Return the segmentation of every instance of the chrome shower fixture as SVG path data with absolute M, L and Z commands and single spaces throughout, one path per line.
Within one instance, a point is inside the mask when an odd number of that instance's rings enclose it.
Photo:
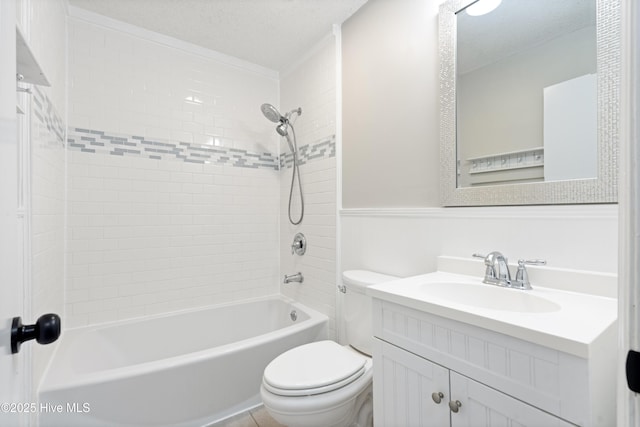
M 266 103 L 261 105 L 261 110 L 264 116 L 269 120 L 275 123 L 281 122 L 284 118 L 274 106 L 270 104 Z
M 284 125 L 289 124 L 289 120 L 293 114 L 297 114 L 299 117 L 302 113 L 302 109 L 299 107 L 288 112 L 284 116 L 271 104 L 266 103 L 261 105 L 261 110 L 264 116 L 269 120 L 275 123 L 279 123 L 280 124 L 277 129 L 279 134 L 286 136 L 279 129 Z M 286 134 L 286 126 L 283 127 Z
M 288 112 L 284 116 L 279 112 L 277 108 L 270 104 L 265 103 L 260 106 L 263 115 L 269 120 L 277 124 L 276 131 L 280 136 L 285 137 L 293 156 L 293 168 L 292 179 L 289 197 L 289 203 L 288 214 L 289 220 L 293 225 L 297 225 L 301 223 L 304 216 L 304 199 L 302 189 L 302 185 L 300 181 L 299 164 L 297 152 L 297 144 L 295 132 L 292 121 L 290 121 L 294 114 L 300 116 L 303 110 L 299 107 Z M 295 222 L 292 218 L 291 213 L 293 190 L 296 176 L 297 174 L 301 206 L 300 218 Z M 293 138 L 289 136 L 289 129 L 290 127 Z
M 290 275 L 284 275 L 283 283 L 286 284 L 294 282 L 300 283 L 304 283 L 304 278 L 301 272 L 298 272 L 298 273 Z
M 286 127 L 287 129 L 287 124 L 285 123 L 280 123 L 276 128 L 277 133 L 285 138 L 288 134 Z

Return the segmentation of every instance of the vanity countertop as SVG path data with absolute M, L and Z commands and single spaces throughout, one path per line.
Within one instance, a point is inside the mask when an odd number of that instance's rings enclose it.
M 551 287 L 537 286 L 532 280 L 533 290 L 510 289 L 482 283 L 482 277 L 441 271 L 396 280 L 369 287 L 367 291 L 372 297 L 454 320 L 474 325 L 588 359 L 596 340 L 616 327 L 618 304 L 615 297 L 579 292 Z M 563 280 L 570 280 L 571 276 L 564 275 Z

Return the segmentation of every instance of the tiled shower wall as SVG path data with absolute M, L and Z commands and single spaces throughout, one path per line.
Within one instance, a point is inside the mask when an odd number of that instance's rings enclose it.
M 34 321 L 41 315 L 47 313 L 55 313 L 61 316 L 65 325 L 64 298 L 64 264 L 65 164 L 64 123 L 55 105 L 44 90 L 34 86 L 32 92 L 30 136 L 31 135 L 31 265 L 31 311 Z M 55 346 L 33 346 L 33 387 L 36 388 L 54 350 Z
M 77 326 L 278 293 L 279 193 L 279 172 L 277 168 L 277 140 L 272 124 L 262 117 L 259 107 L 263 102 L 278 104 L 278 81 L 275 73 L 150 33 L 70 8 L 69 35 L 69 87 L 68 243 L 67 326 Z
M 280 197 L 281 249 L 280 255 L 282 275 L 303 272 L 304 280 L 303 284 L 293 283 L 280 285 L 283 293 L 327 315 L 330 320 L 330 338 L 336 338 L 336 231 L 335 220 L 336 198 L 336 163 L 335 159 L 336 107 L 336 45 L 334 35 L 329 35 L 304 58 L 284 73 L 281 79 L 281 105 L 284 112 L 301 106 L 302 114 L 294 123 L 299 149 L 300 171 L 305 203 L 305 212 L 302 224 L 295 226 L 290 224 L 287 215 L 292 169 L 292 158 L 284 137 L 281 142 L 281 151 L 283 155 L 283 168 L 281 172 Z M 305 234 L 308 245 L 307 254 L 300 256 L 291 254 L 291 244 L 297 231 Z M 300 207 L 297 182 L 293 192 L 292 216 L 296 221 L 299 217 Z

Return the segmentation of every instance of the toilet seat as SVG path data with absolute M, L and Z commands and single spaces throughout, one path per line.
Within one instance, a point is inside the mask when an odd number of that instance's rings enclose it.
M 291 349 L 274 359 L 265 369 L 263 379 L 263 385 L 266 390 L 277 395 L 286 396 L 307 396 L 330 392 L 352 383 L 364 374 L 367 358 L 332 341 L 319 341 Z

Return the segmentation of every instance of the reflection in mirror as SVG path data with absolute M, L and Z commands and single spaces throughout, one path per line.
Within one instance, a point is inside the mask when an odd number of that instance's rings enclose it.
M 611 203 L 617 202 L 617 165 L 620 92 L 620 18 L 621 0 L 444 0 L 439 13 L 440 90 L 441 110 L 440 122 L 441 198 L 443 206 L 526 205 L 541 204 Z M 466 16 L 465 7 L 485 2 L 498 3 L 498 7 L 483 16 Z M 469 173 L 475 162 L 478 173 Z M 479 171 L 490 166 L 499 170 Z
M 503 0 L 490 12 L 479 16 L 469 13 L 470 9 L 496 0 L 481 0 L 456 12 L 457 37 L 456 96 L 457 117 L 456 122 L 458 171 L 457 187 L 597 178 L 597 87 L 596 0 Z

